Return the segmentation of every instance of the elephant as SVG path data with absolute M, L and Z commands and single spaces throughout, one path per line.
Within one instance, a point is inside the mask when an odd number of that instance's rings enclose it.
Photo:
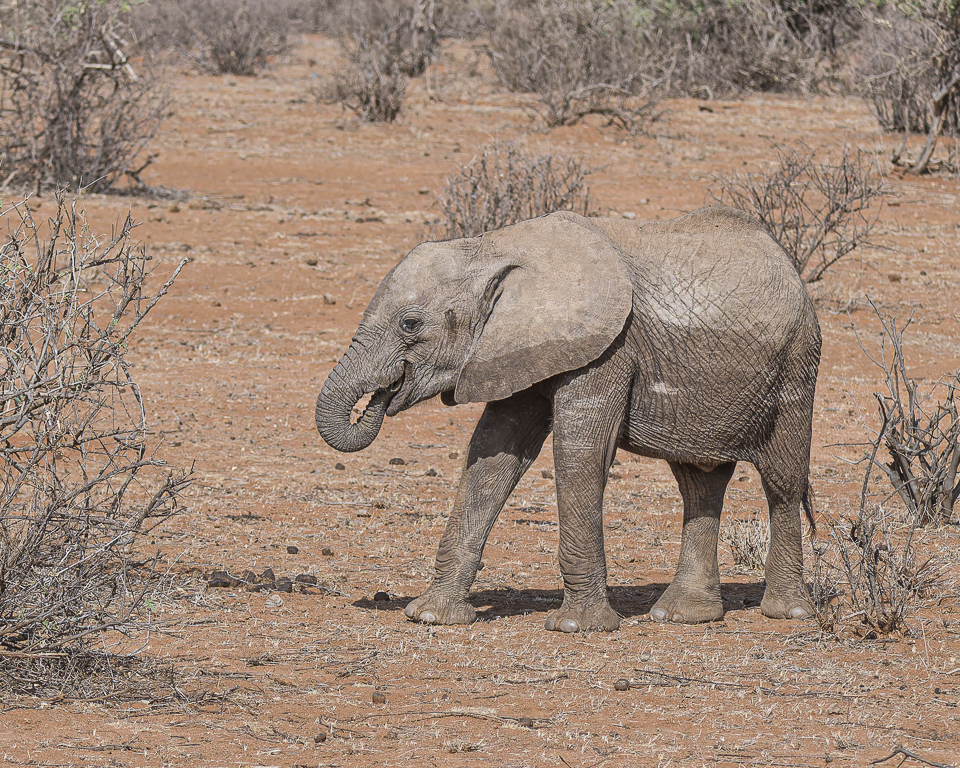
M 546 618 L 545 629 L 567 632 L 619 629 L 621 619 L 608 601 L 602 515 L 603 493 L 617 449 L 667 461 L 678 483 L 683 505 L 681 544 L 676 576 L 649 612 L 654 620 L 690 623 L 723 619 L 717 551 L 722 501 L 737 462 L 751 462 L 759 473 L 769 508 L 770 540 L 761 613 L 775 619 L 808 617 L 813 611 L 802 580 L 802 507 L 813 524 L 808 492 L 813 403 L 820 352 L 820 329 L 812 302 L 789 256 L 755 219 L 729 207 L 707 207 L 671 220 L 648 223 L 556 212 L 472 237 L 419 244 L 386 275 L 365 312 L 351 344 L 324 383 L 316 405 L 316 425 L 324 441 L 341 452 L 359 451 L 375 440 L 384 419 L 438 394 L 444 404 L 487 403 L 470 441 L 453 508 L 438 548 L 434 581 L 404 612 L 410 619 L 435 624 L 471 623 L 477 615 L 468 598 L 488 535 L 512 490 L 553 433 L 563 604 Z M 350 416 L 359 400 L 373 394 L 355 423 Z

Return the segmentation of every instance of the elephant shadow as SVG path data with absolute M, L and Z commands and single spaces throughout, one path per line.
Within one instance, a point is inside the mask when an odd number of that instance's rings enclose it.
M 503 617 L 541 613 L 545 615 L 559 607 L 563 600 L 563 589 L 518 589 L 510 587 L 479 590 L 470 593 L 469 601 L 477 610 L 477 622 L 490 621 Z M 662 582 L 652 582 L 638 586 L 614 586 L 607 588 L 611 606 L 622 618 L 631 618 L 647 614 L 670 584 Z M 764 590 L 764 583 L 758 582 L 728 583 L 722 586 L 722 601 L 725 612 L 756 607 L 760 605 Z M 388 600 L 374 600 L 365 597 L 355 601 L 350 605 L 361 609 L 401 612 L 415 596 L 396 596 Z

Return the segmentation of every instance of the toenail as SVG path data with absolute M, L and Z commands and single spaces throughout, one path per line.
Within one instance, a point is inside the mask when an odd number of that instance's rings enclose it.
M 808 617 L 809 615 L 808 611 L 804 607 L 798 606 L 793 608 L 790 612 L 790 617 L 796 619 L 800 619 Z
M 568 618 L 561 621 L 559 625 L 560 631 L 567 633 L 573 633 L 579 631 L 580 628 L 578 622 L 572 619 Z
M 415 608 L 412 602 L 406 606 L 404 611 L 405 615 L 409 618 L 414 618 L 415 614 Z
M 546 630 L 551 631 L 556 630 L 556 620 L 552 617 L 548 617 L 544 625 Z
M 437 620 L 435 615 L 429 611 L 424 611 L 419 616 L 419 620 L 424 623 L 431 624 L 436 623 Z
M 664 609 L 660 608 L 655 608 L 650 611 L 651 618 L 658 621 L 662 621 L 666 620 L 666 613 Z

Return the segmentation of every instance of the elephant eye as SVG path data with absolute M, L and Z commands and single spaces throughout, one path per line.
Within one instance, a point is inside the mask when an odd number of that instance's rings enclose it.
M 408 317 L 401 321 L 400 326 L 405 333 L 416 333 L 422 326 L 422 319 L 415 317 Z

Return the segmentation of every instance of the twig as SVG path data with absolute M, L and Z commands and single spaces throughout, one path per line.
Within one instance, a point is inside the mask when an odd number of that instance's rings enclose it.
M 956 768 L 955 765 L 941 763 L 928 760 L 901 745 L 894 748 L 891 754 L 885 757 L 871 762 L 870 765 L 876 765 L 887 761 L 899 755 L 903 756 L 904 760 L 901 761 L 900 766 L 907 758 L 938 768 Z

